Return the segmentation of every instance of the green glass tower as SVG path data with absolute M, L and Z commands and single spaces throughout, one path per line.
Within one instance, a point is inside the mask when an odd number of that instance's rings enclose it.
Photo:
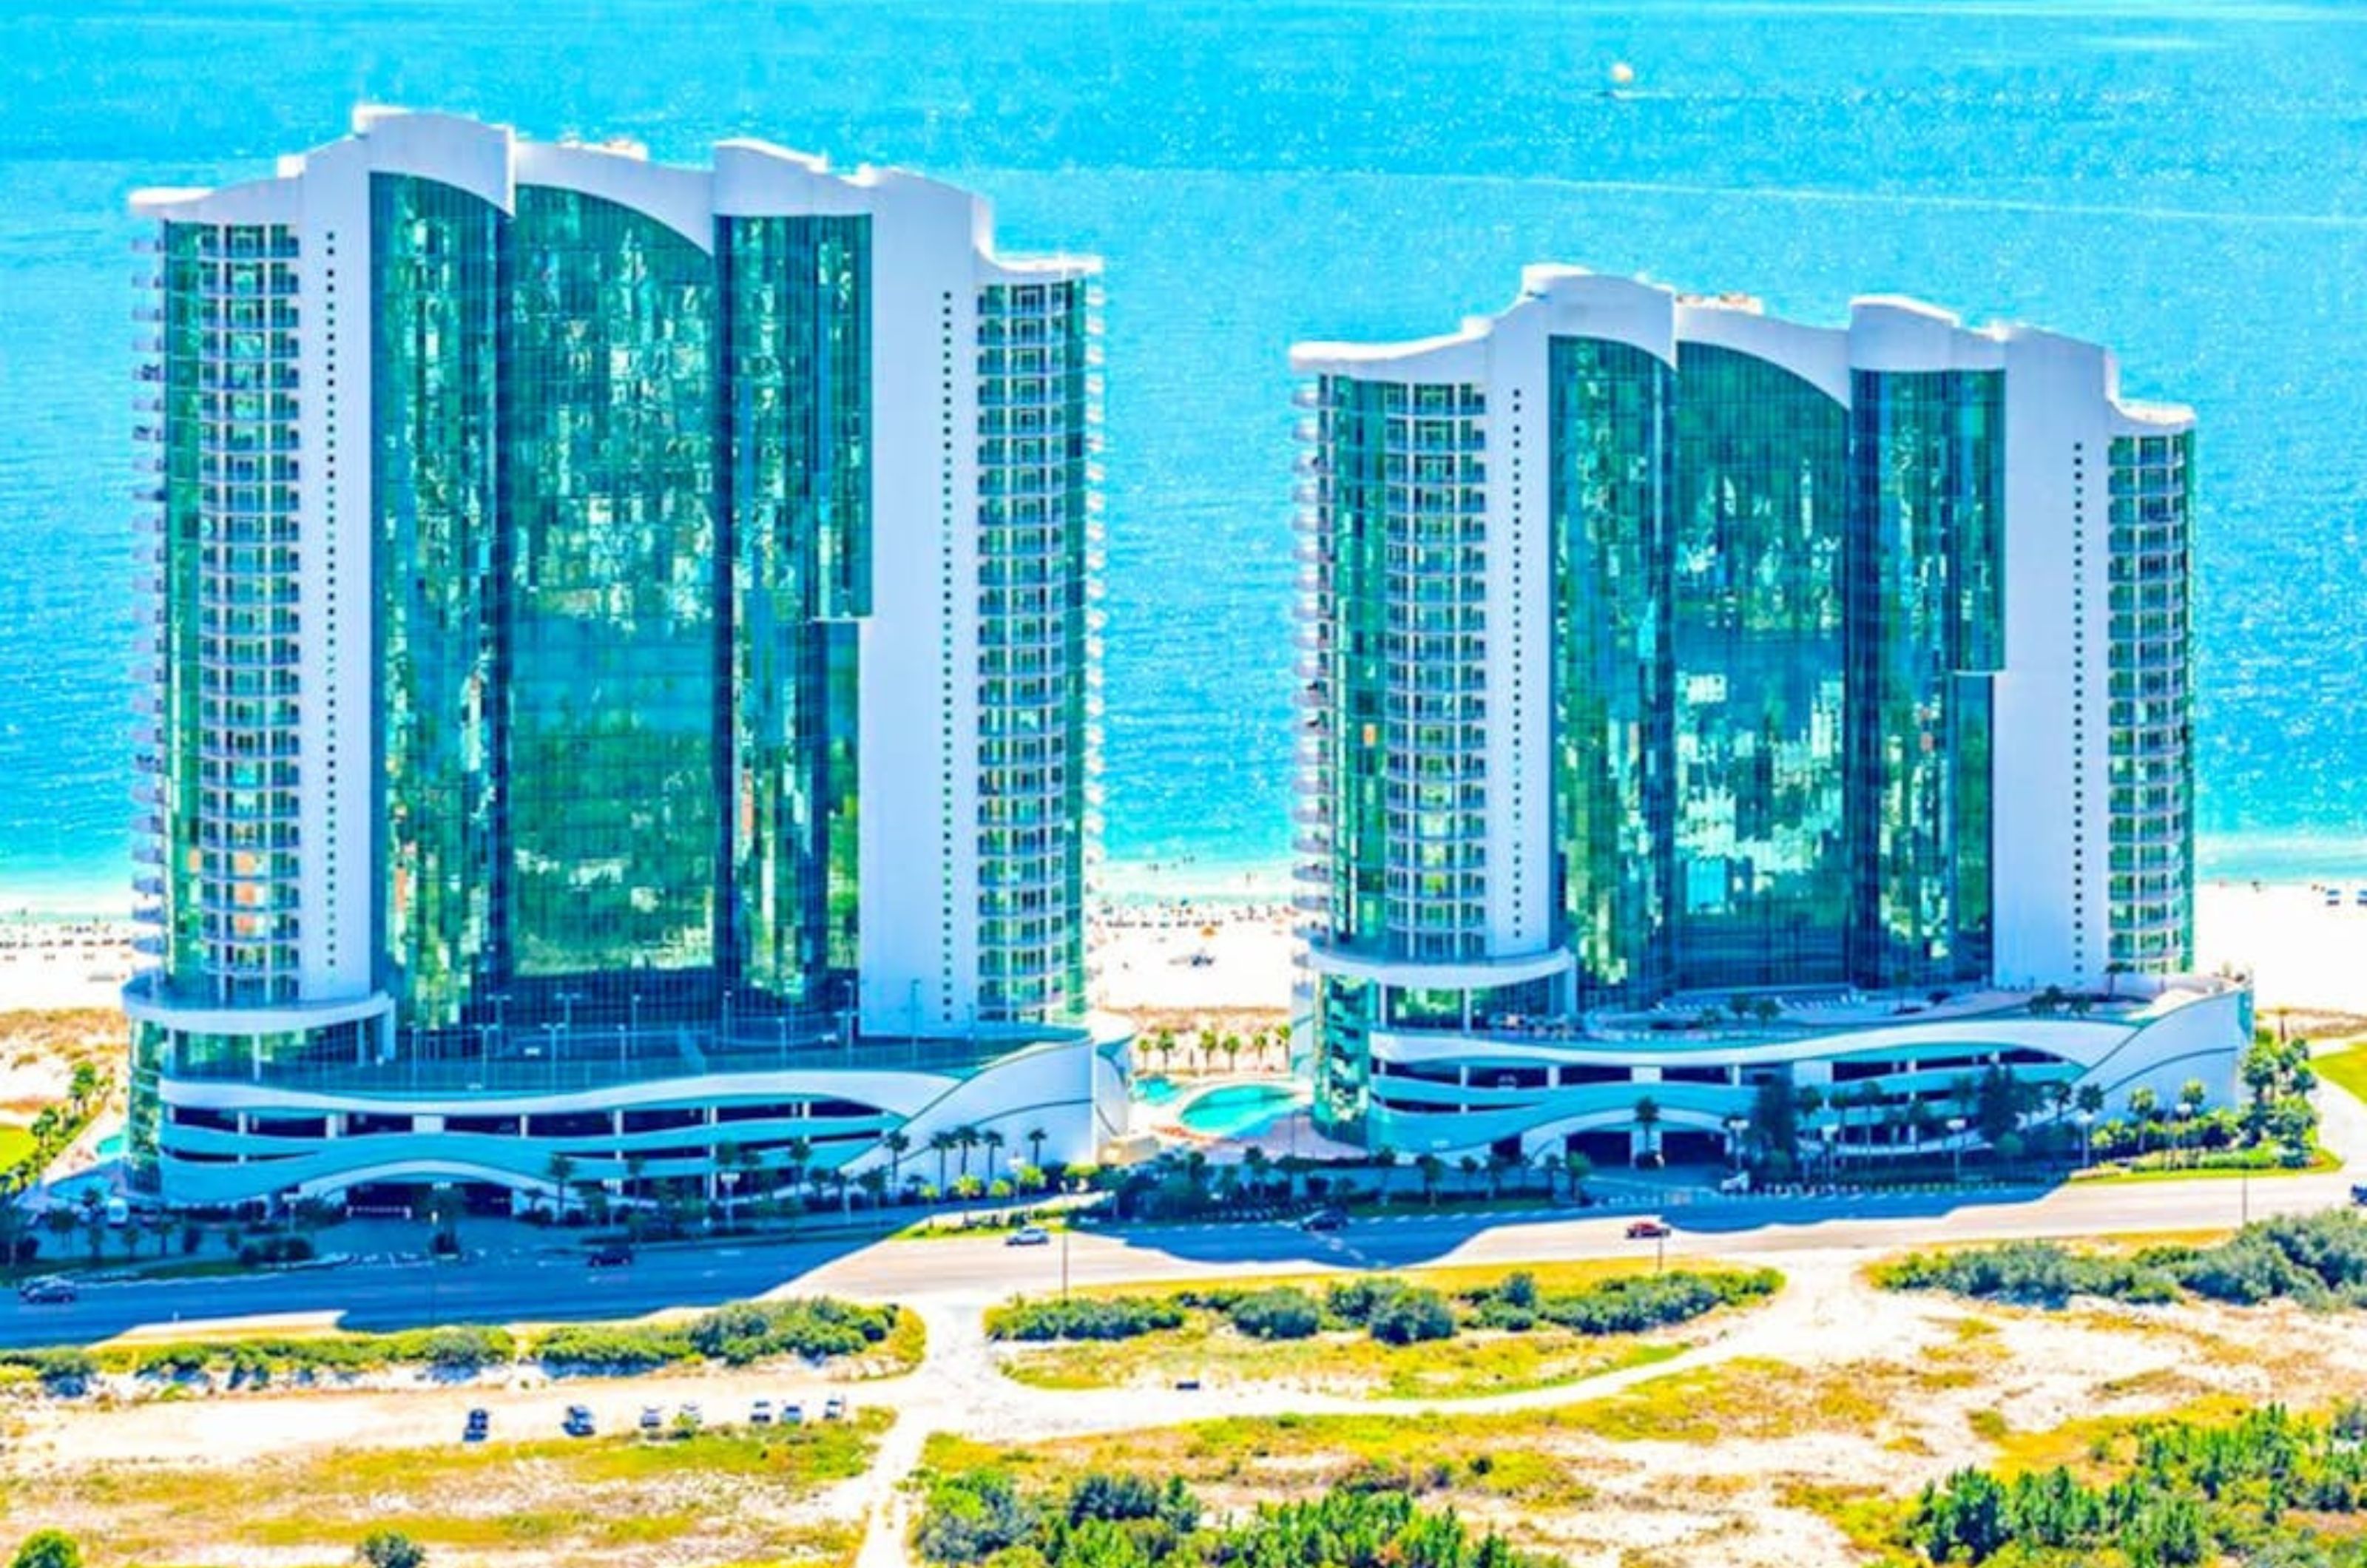
M 806 1145 L 818 1168 L 883 1157 L 885 1135 L 924 1136 L 956 1083 L 995 1073 L 1061 1157 L 1088 1158 L 1115 1122 L 1119 1062 L 1086 1025 L 1083 906 L 1096 827 L 1100 354 L 1096 263 L 997 258 L 977 197 L 895 170 L 845 172 L 761 142 L 725 142 L 707 170 L 663 166 L 627 144 L 538 143 L 457 118 L 363 109 L 353 135 L 249 186 L 136 197 L 155 229 L 155 351 L 142 371 L 157 608 L 142 877 L 157 965 L 126 992 L 134 1030 L 133 1175 L 175 1199 L 223 1200 L 426 1181 L 545 1193 L 555 1157 L 609 1185 L 720 1178 L 732 1162 Z

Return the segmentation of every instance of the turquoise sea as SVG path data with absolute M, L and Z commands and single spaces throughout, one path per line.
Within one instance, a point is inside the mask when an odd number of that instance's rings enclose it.
M 128 878 L 130 263 L 123 196 L 140 184 L 220 182 L 339 133 L 361 98 L 477 113 L 540 134 L 629 135 L 676 159 L 735 133 L 931 171 L 992 195 L 1006 246 L 1096 249 L 1109 264 L 1109 849 L 1121 883 L 1229 884 L 1286 855 L 1289 341 L 1430 333 L 1509 299 L 1523 262 L 1547 258 L 1764 298 L 1772 310 L 1833 321 L 1853 292 L 1911 291 L 1978 317 L 2022 317 L 2117 345 L 2130 391 L 2191 401 L 2202 415 L 2202 821 L 2207 874 L 2367 875 L 2367 4 L 2151 0 L 1293 0 L 1254 5 L 1187 0 L 830 0 L 810 5 L 446 0 L 11 0 L 0 17 L 0 902 L 114 904 Z M 1634 66 L 1633 91 L 1603 91 L 1615 62 Z

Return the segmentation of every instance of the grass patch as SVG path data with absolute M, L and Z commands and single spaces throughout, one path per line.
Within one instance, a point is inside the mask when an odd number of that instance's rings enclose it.
M 716 1430 L 659 1442 L 624 1437 L 500 1443 L 470 1448 L 344 1450 L 244 1464 L 234 1470 L 89 1468 L 11 1491 L 0 1506 L 0 1535 L 17 1536 L 44 1524 L 108 1543 L 110 1561 L 212 1562 L 236 1552 L 271 1551 L 341 1562 L 370 1529 L 398 1529 L 427 1547 L 431 1562 L 447 1552 L 490 1563 L 585 1565 L 662 1559 L 685 1567 L 753 1562 L 847 1563 L 861 1539 L 858 1520 L 817 1520 L 795 1508 L 827 1484 L 857 1477 L 870 1465 L 891 1417 L 882 1411 L 861 1411 L 846 1422 L 764 1432 Z
M 1551 1413 L 1558 1422 L 1614 1441 L 1662 1441 L 1707 1444 L 1736 1438 L 1769 1440 L 1823 1431 L 1875 1432 L 1899 1402 L 1889 1393 L 1890 1385 L 1920 1385 L 1922 1374 L 1912 1369 L 1861 1364 L 1812 1371 L 1769 1359 L 1738 1358 L 1708 1367 L 1656 1378 L 1622 1392 Z
M 2343 1050 L 2322 1055 L 2313 1054 L 2309 1065 L 2319 1077 L 2335 1085 L 2363 1103 L 2367 1103 L 2367 1049 L 2361 1049 L 2358 1041 L 2347 1043 Z

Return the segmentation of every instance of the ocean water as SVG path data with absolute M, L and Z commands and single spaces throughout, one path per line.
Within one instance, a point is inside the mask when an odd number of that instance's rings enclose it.
M 1910 291 L 1981 319 L 2022 318 L 2115 345 L 2129 392 L 2191 401 L 2201 416 L 2201 828 L 2208 875 L 2367 875 L 2367 598 L 2361 571 L 2367 515 L 2367 5 L 2155 0 L 1289 0 L 1256 5 L 1186 0 L 838 0 L 766 6 L 639 0 L 489 6 L 477 0 L 11 0 L 0 20 L 0 901 L 114 904 L 128 878 L 130 239 L 123 197 L 142 184 L 218 183 L 339 134 L 357 99 L 474 112 L 538 134 L 631 135 L 675 159 L 734 133 L 935 173 L 992 196 L 1005 248 L 1095 249 L 1109 265 L 1108 852 L 1123 886 L 1247 886 L 1287 857 L 1289 341 L 1429 333 L 1510 299 L 1522 264 L 1545 258 L 1760 297 L 1784 314 L 1838 321 L 1854 292 Z M 1606 95 L 1608 68 L 1625 61 L 1634 90 Z

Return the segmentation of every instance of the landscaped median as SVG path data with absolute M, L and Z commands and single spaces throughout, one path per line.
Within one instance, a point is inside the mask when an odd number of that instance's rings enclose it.
M 126 1338 L 88 1348 L 62 1347 L 0 1350 L 0 1381 L 70 1397 L 103 1389 L 129 1396 L 297 1385 L 351 1384 L 372 1380 L 452 1382 L 528 1364 L 551 1376 L 624 1375 L 712 1362 L 736 1367 L 794 1357 L 849 1377 L 898 1376 L 918 1366 L 925 1348 L 920 1316 L 905 1308 L 815 1297 L 730 1304 L 712 1311 L 619 1323 L 569 1324 L 531 1329 L 455 1325 L 379 1334 L 260 1332 L 182 1339 Z
M 1319 1392 L 1395 1397 L 1470 1397 L 1549 1387 L 1675 1356 L 1694 1342 L 1669 1332 L 1718 1312 L 1763 1301 L 1782 1286 L 1782 1277 L 1771 1269 L 1648 1271 L 1647 1266 L 1622 1260 L 1541 1265 L 1531 1269 L 1444 1269 L 1379 1277 L 1283 1277 L 1169 1290 L 1105 1289 L 1062 1297 L 1017 1299 L 987 1314 L 988 1337 L 1007 1346 L 1002 1363 L 1008 1376 L 1036 1387 L 1068 1389 L 1170 1384 L 1177 1381 L 1292 1382 Z

